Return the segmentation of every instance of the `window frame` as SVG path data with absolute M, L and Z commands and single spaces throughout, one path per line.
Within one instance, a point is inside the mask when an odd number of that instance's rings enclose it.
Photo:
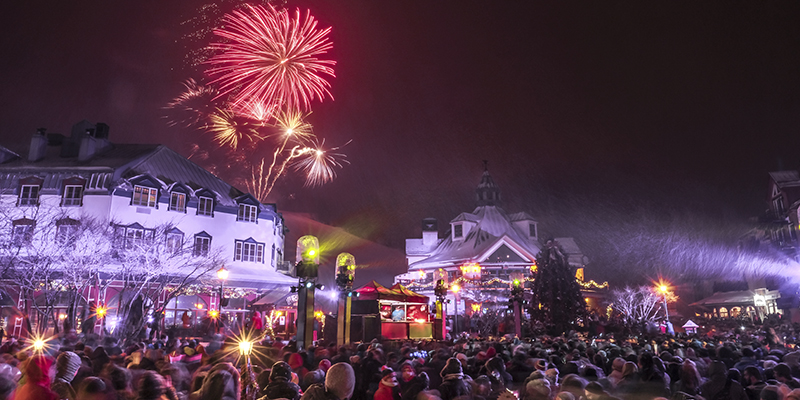
M 168 209 L 169 211 L 173 211 L 186 213 L 187 198 L 187 194 L 180 192 L 174 191 L 170 193 L 170 199 Z M 180 199 L 181 195 L 183 199 L 182 205 L 176 206 L 174 201 L 176 197 Z
M 16 220 L 12 221 L 12 228 L 11 237 L 12 243 L 19 245 L 28 244 L 33 240 L 33 236 L 36 224 L 34 220 L 23 218 Z
M 237 214 L 237 221 L 249 222 L 256 223 L 258 222 L 258 206 L 249 204 L 241 203 L 239 206 Z
M 84 185 L 74 185 L 70 184 L 64 186 L 64 190 L 62 195 L 61 206 L 66 207 L 75 206 L 79 207 L 83 205 Z M 72 196 L 68 196 L 70 189 L 78 189 L 78 195 L 74 197 L 74 191 Z
M 18 198 L 18 206 L 39 206 L 39 198 L 41 191 L 41 185 L 37 184 L 23 184 L 20 186 L 20 190 Z M 35 187 L 35 197 L 30 195 Z M 30 188 L 27 196 L 25 195 L 26 191 L 26 188 Z
M 178 231 L 170 231 L 165 234 L 165 244 L 167 251 L 172 253 L 176 253 L 180 251 L 183 247 L 184 237 L 185 236 L 182 232 Z M 172 242 L 177 238 L 177 243 Z
M 208 256 L 209 251 L 211 246 L 212 237 L 209 235 L 204 233 L 196 234 L 194 235 L 193 246 L 193 256 L 200 256 L 204 257 Z
M 214 200 L 212 197 L 204 196 L 198 196 L 198 199 L 196 215 L 214 217 Z
M 454 239 L 458 239 L 463 238 L 463 224 L 458 223 L 460 224 L 454 224 L 453 229 L 453 235 Z
M 69 218 L 66 218 L 56 221 L 56 232 L 55 239 L 57 243 L 62 244 L 70 244 L 74 243 L 77 239 L 77 234 L 79 230 L 81 225 L 80 221 Z
M 244 240 L 235 239 L 234 256 L 234 261 L 257 263 L 264 264 L 264 256 L 265 244 L 263 243 L 257 242 L 251 238 Z
M 134 189 L 131 201 L 131 205 L 142 207 L 157 208 L 158 200 L 158 189 L 152 187 L 141 185 L 134 185 Z M 147 193 L 146 197 L 144 197 L 145 190 Z M 137 189 L 141 190 L 137 193 Z

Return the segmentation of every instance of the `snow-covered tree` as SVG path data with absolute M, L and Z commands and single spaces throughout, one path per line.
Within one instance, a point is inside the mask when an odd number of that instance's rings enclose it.
M 211 272 L 219 268 L 222 264 L 219 250 L 207 247 L 200 243 L 187 242 L 182 235 L 170 224 L 166 224 L 150 229 L 137 226 L 125 226 L 115 225 L 113 237 L 114 244 L 111 267 L 106 271 L 106 284 L 113 282 L 122 283 L 122 289 L 117 295 L 117 304 L 107 304 L 114 311 L 116 328 L 112 331 L 116 337 L 136 337 L 144 331 L 149 314 L 158 321 L 169 300 L 185 293 L 190 286 L 197 284 Z M 162 293 L 161 302 L 156 301 Z
M 612 307 L 621 314 L 625 323 L 629 325 L 640 325 L 655 321 L 659 315 L 663 314 L 663 309 L 664 295 L 651 286 L 642 286 L 632 287 L 626 286 L 625 288 L 613 290 L 611 294 Z M 675 294 L 667 293 L 667 299 L 669 302 L 676 300 Z

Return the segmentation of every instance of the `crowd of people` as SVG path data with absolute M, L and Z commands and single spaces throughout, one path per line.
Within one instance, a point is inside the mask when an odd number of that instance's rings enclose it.
M 7 339 L 0 347 L 0 399 L 29 400 L 234 400 L 245 399 L 278 400 L 528 400 L 687 399 L 800 400 L 800 351 L 781 340 L 780 334 L 771 328 L 764 330 L 731 330 L 722 336 L 684 337 L 657 335 L 613 339 L 603 335 L 592 337 L 575 333 L 553 337 L 544 335 L 531 338 L 462 336 L 450 341 L 374 341 L 340 346 L 322 341 L 300 350 L 295 342 L 262 337 L 247 356 L 241 355 L 235 337 L 214 336 L 207 341 L 166 336 L 150 341 L 120 341 L 110 337 L 79 336 L 73 332 L 53 339 L 41 350 L 27 339 Z

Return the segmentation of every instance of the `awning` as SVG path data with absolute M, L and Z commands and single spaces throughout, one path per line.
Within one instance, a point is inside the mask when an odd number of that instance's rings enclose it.
M 290 287 L 280 287 L 272 290 L 264 295 L 253 303 L 253 305 L 267 305 L 274 304 L 282 300 L 288 295 L 290 291 Z
M 391 300 L 404 302 L 421 303 L 428 303 L 428 297 L 414 292 L 406 288 L 401 285 L 397 284 L 391 288 L 384 287 L 375 281 L 372 282 L 356 290 L 359 294 L 359 300 Z
M 719 292 L 715 293 L 711 296 L 693 303 L 689 306 L 711 307 L 718 306 L 723 306 L 727 307 L 732 306 L 755 306 L 755 300 L 756 292 L 752 290 L 747 290 L 745 291 Z M 775 300 L 781 297 L 780 293 L 777 289 L 773 291 L 768 291 L 763 295 L 765 301 Z

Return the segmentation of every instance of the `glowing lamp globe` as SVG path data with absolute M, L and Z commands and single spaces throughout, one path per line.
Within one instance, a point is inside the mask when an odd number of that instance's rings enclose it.
M 351 278 L 351 282 L 354 276 L 356 267 L 354 255 L 344 252 L 337 255 L 337 274 L 342 274 L 346 275 Z
M 223 266 L 217 272 L 217 277 L 222 280 L 227 280 L 229 275 L 229 271 Z
M 451 289 L 454 294 L 457 294 L 461 289 L 459 285 L 456 284 L 452 286 Z
M 310 235 L 306 235 L 299 238 L 297 241 L 296 262 L 301 263 L 299 262 L 319 264 L 319 240 L 314 236 Z
M 253 343 L 249 341 L 244 340 L 238 343 L 238 345 L 239 353 L 244 356 L 248 356 L 252 352 L 253 344 Z

